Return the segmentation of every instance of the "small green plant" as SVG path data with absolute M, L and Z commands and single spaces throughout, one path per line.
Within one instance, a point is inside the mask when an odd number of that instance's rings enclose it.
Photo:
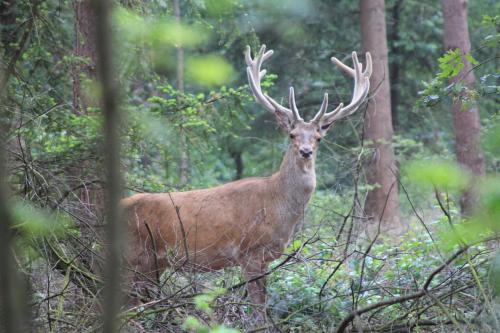
M 226 327 L 217 323 L 212 307 L 213 302 L 220 296 L 226 293 L 226 290 L 222 288 L 216 288 L 216 289 L 207 291 L 204 293 L 193 298 L 196 309 L 202 312 L 209 317 L 209 324 L 202 323 L 199 319 L 192 315 L 190 315 L 184 320 L 183 328 L 191 332 L 200 333 L 239 333 L 239 331 L 235 329 Z

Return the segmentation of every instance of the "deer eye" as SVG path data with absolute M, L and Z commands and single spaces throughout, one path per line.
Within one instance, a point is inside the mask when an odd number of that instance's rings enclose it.
M 293 134 L 291 134 L 289 135 L 290 139 L 294 139 L 295 137 L 295 135 Z
M 321 138 L 318 138 L 316 139 L 318 143 L 319 142 L 321 141 Z

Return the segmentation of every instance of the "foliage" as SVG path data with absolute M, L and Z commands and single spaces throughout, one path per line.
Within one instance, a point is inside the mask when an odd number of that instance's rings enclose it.
M 188 330 L 193 332 L 200 333 L 239 333 L 239 331 L 235 329 L 227 328 L 225 326 L 216 324 L 211 326 L 203 325 L 195 316 L 188 316 L 185 320 L 183 327 Z M 214 290 L 210 290 L 203 294 L 194 297 L 194 301 L 196 309 L 202 311 L 209 316 L 213 314 L 213 309 L 212 311 L 211 305 L 217 297 L 225 293 L 225 290 L 221 289 Z M 213 317 L 211 321 L 216 321 Z
M 415 161 L 407 165 L 405 171 L 409 174 L 408 178 L 413 180 L 415 183 L 423 185 L 429 185 L 436 189 L 451 190 L 462 190 L 466 188 L 469 182 L 470 177 L 467 172 L 454 163 L 452 162 L 433 160 L 427 160 L 423 161 Z
M 434 79 L 429 82 L 424 82 L 424 90 L 420 91 L 421 99 L 417 105 L 420 106 L 424 105 L 434 107 L 438 103 L 446 96 L 452 96 L 453 99 L 458 99 L 467 105 L 477 101 L 481 97 L 487 97 L 488 94 L 500 92 L 500 87 L 499 85 L 489 81 L 499 77 L 494 73 L 489 73 L 480 77 L 478 86 L 474 89 L 469 89 L 459 80 L 456 82 L 448 85 L 446 80 L 457 77 L 464 67 L 464 62 L 467 61 L 475 67 L 483 66 L 492 60 L 491 58 L 481 62 L 475 59 L 471 53 L 466 54 L 462 54 L 459 49 L 449 50 L 438 59 L 439 67 L 439 71 Z M 498 38 L 488 35 L 482 39 L 482 45 L 477 48 L 483 51 L 490 50 L 494 52 L 498 46 Z M 483 28 L 498 30 L 498 20 L 485 14 L 482 21 Z

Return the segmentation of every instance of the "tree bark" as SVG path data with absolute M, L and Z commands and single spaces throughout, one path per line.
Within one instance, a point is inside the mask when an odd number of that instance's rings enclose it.
M 14 239 L 13 235 L 14 231 L 11 210 L 11 200 L 8 193 L 6 156 L 4 156 L 7 145 L 8 122 L 9 116 L 7 108 L 3 107 L 0 110 L 0 268 L 0 332 L 11 332 L 15 333 L 28 332 L 28 325 L 26 287 L 22 282 L 18 269 L 13 248 L 14 244 Z M 0 104 L 4 105 L 4 97 L 5 91 L 2 86 L 0 90 Z M 0 70 L 0 82 L 3 86 L 4 79 Z
M 91 4 L 94 8 L 96 25 L 94 38 L 98 57 L 97 61 L 99 77 L 102 95 L 102 107 L 104 119 L 103 127 L 104 133 L 104 147 L 106 178 L 106 206 L 107 232 L 105 289 L 103 293 L 103 320 L 102 333 L 113 333 L 119 331 L 120 323 L 119 314 L 122 300 L 121 289 L 122 264 L 123 236 L 123 224 L 119 202 L 122 195 L 120 168 L 120 139 L 119 130 L 121 119 L 118 104 L 118 87 L 117 80 L 114 76 L 112 49 L 112 39 L 111 14 L 112 0 L 93 0 Z
M 189 159 L 187 151 L 187 144 L 186 135 L 184 130 L 182 126 L 181 127 L 179 140 L 180 142 L 180 167 L 179 171 L 180 179 L 180 185 L 183 186 L 188 182 L 189 168 Z M 184 92 L 184 51 L 183 46 L 179 45 L 176 50 L 177 60 L 177 89 L 181 96 Z M 181 13 L 179 0 L 173 0 L 174 15 L 178 24 L 180 24 L 181 20 Z M 182 102 L 182 95 L 178 100 L 178 102 Z
M 237 180 L 242 179 L 243 175 L 244 166 L 243 162 L 242 151 L 240 150 L 236 150 L 236 149 L 230 151 L 230 155 L 233 160 L 234 160 L 236 173 L 233 180 Z
M 406 231 L 406 226 L 401 223 L 399 208 L 398 187 L 396 175 L 397 169 L 392 143 L 393 129 L 392 125 L 390 88 L 388 66 L 388 49 L 387 44 L 384 0 L 361 0 L 361 26 L 363 50 L 372 54 L 373 62 L 373 71 L 370 91 L 373 95 L 367 107 L 364 125 L 364 140 L 368 142 L 369 147 L 374 149 L 374 155 L 364 168 L 367 184 L 375 187 L 368 192 L 365 203 L 365 213 L 372 218 L 368 232 L 369 236 L 374 237 L 379 231 L 384 234 L 399 235 Z
M 394 129 L 398 130 L 398 112 L 400 84 L 400 70 L 403 63 L 401 60 L 402 56 L 400 49 L 397 44 L 400 40 L 400 16 L 404 0 L 396 0 L 396 1 L 391 10 L 392 25 L 390 35 L 389 34 L 391 60 L 389 69 L 390 75 L 390 81 L 391 85 L 390 89 L 391 95 L 391 103 L 392 121 Z
M 26 47 L 29 43 L 38 15 L 38 1 L 32 1 L 31 16 L 26 25 L 16 26 L 16 15 L 19 15 L 19 9 L 17 3 L 12 1 L 0 1 L 0 24 L 2 28 L 0 52 L 6 61 L 5 71 L 0 81 L 0 91 L 6 94 L 10 77 L 15 74 L 18 63 L 21 59 Z M 23 156 L 24 138 L 20 135 L 7 139 L 7 149 L 14 153 L 7 155 L 7 161 L 8 171 L 15 170 L 22 164 L 17 156 Z M 19 127 L 22 123 L 22 114 L 18 105 L 11 105 L 12 112 L 7 119 L 11 120 L 10 128 Z M 10 103 L 5 99 L 4 103 Z
M 74 56 L 77 58 L 72 68 L 73 90 L 73 112 L 77 115 L 86 115 L 89 107 L 100 105 L 100 101 L 92 98 L 86 88 L 86 81 L 97 81 L 97 72 L 96 65 L 98 61 L 96 39 L 96 31 L 97 19 L 92 0 L 73 0 L 74 18 Z M 80 202 L 79 208 L 84 216 L 94 219 L 101 220 L 103 216 L 104 206 L 104 193 L 101 186 L 94 184 L 89 187 L 85 186 L 78 190 L 78 195 Z M 101 160 L 88 160 L 81 164 L 71 166 L 69 172 L 70 180 L 69 184 L 72 189 L 80 184 L 86 184 L 92 179 L 103 179 L 102 164 Z
M 451 109 L 455 135 L 455 151 L 458 163 L 466 169 L 470 171 L 475 175 L 484 175 L 485 171 L 484 157 L 480 145 L 480 118 L 478 106 L 474 105 L 467 107 L 462 104 L 460 100 L 455 100 Z M 464 56 L 471 51 L 471 45 L 469 35 L 467 17 L 467 0 L 442 0 L 442 6 L 444 21 L 444 46 L 446 50 L 455 49 L 459 49 L 462 55 L 462 60 L 464 64 L 464 68 L 457 76 L 450 79 L 451 84 L 459 82 L 463 84 L 469 89 L 473 89 L 475 84 L 475 78 L 472 66 Z M 470 188 L 461 195 L 460 202 L 461 210 L 464 215 L 470 214 L 474 208 L 475 202 L 474 190 Z
M 73 83 L 73 111 L 77 114 L 85 114 L 88 107 L 93 105 L 91 98 L 85 90 L 85 80 L 96 80 L 96 64 L 97 60 L 95 40 L 94 41 L 96 22 L 92 7 L 91 0 L 73 0 L 75 19 L 74 30 L 75 28 L 74 55 L 77 59 L 72 71 Z
M 9 48 L 10 50 L 11 45 L 16 39 L 14 35 L 15 33 L 16 14 L 17 8 L 15 1 L 0 1 L 0 23 L 2 26 L 2 34 L 0 34 L 0 39 L 2 43 L 3 55 L 7 57 L 10 55 Z

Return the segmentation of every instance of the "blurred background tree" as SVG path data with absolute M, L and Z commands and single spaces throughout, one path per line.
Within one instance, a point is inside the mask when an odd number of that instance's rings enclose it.
M 371 81 L 371 92 L 374 98 L 368 104 L 364 122 L 364 139 L 373 152 L 365 166 L 366 182 L 371 187 L 368 191 L 365 202 L 364 209 L 367 216 L 371 217 L 370 228 L 371 237 L 377 237 L 379 232 L 397 235 L 405 234 L 407 227 L 405 221 L 400 218 L 397 177 L 398 173 L 392 144 L 393 136 L 393 131 L 391 105 L 390 75 L 388 61 L 388 52 L 385 13 L 385 0 L 360 1 L 360 15 L 363 50 L 372 54 L 374 61 L 374 69 Z
M 453 101 L 452 110 L 455 138 L 455 152 L 458 162 L 474 174 L 482 177 L 485 173 L 485 166 L 483 154 L 480 146 L 481 126 L 481 122 L 477 103 L 474 97 L 469 95 L 475 90 L 475 78 L 473 64 L 478 64 L 471 54 L 471 44 L 469 36 L 468 21 L 468 4 L 466 0 L 460 1 L 448 1 L 444 0 L 442 3 L 444 22 L 444 31 L 443 38 L 445 50 L 449 52 L 458 52 L 461 58 L 462 68 L 458 73 L 450 78 L 450 82 L 454 87 L 454 91 L 459 91 L 463 96 Z M 460 203 L 461 209 L 464 214 L 471 214 L 474 208 L 477 194 L 471 189 L 464 192 L 461 196 Z

